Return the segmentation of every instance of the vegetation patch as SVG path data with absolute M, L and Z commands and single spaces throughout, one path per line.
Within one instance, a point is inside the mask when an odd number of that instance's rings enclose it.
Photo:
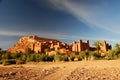
M 102 60 L 100 59 L 105 60 L 109 60 L 120 59 L 120 45 L 118 44 L 116 44 L 112 50 L 108 50 L 107 52 L 101 52 L 103 51 L 99 50 L 99 48 L 95 51 L 91 51 L 87 50 L 83 51 L 76 55 L 75 53 L 71 53 L 70 55 L 61 55 L 58 53 L 55 55 L 51 55 L 51 56 L 47 54 L 44 54 L 48 52 L 48 51 L 47 49 L 45 53 L 37 54 L 33 52 L 28 49 L 28 52 L 30 52 L 29 54 L 19 53 L 18 52 L 14 53 L 8 53 L 4 51 L 2 52 L 0 52 L 0 64 L 6 65 L 15 64 L 25 64 L 27 62 L 47 62 L 45 61 L 49 62 L 58 61 L 56 62 L 63 61 L 74 61 L 89 60 Z M 95 47 L 98 47 L 99 43 L 100 42 L 96 43 L 97 46 Z

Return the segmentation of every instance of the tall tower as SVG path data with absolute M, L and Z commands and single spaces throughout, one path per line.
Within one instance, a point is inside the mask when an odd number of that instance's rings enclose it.
M 72 51 L 77 52 L 78 50 L 77 42 L 73 42 L 72 47 Z
M 107 45 L 105 39 L 102 43 L 102 47 L 101 50 L 105 52 L 108 50 L 107 47 Z
M 77 43 L 78 49 L 77 53 L 78 52 L 81 52 L 83 50 L 82 41 L 83 40 L 79 40 L 78 45 Z
M 89 41 L 88 39 L 86 42 L 86 50 L 90 50 Z

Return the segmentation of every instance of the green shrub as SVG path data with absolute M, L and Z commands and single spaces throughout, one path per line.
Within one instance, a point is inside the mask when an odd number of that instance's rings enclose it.
M 63 59 L 61 55 L 58 54 L 54 56 L 54 61 L 58 62 L 59 61 L 63 61 Z
M 36 54 L 36 62 L 40 62 L 45 60 L 45 55 L 43 54 Z
M 5 66 L 8 65 L 12 65 L 9 63 L 4 61 L 4 62 L 1 63 Z
M 5 59 L 7 60 L 3 60 L 2 64 L 5 65 L 7 65 L 16 64 L 16 60 L 14 59 Z
M 32 54 L 28 56 L 27 56 L 31 62 L 32 61 L 36 62 L 45 61 L 46 59 L 46 55 L 44 54 Z
M 26 61 L 29 62 L 31 61 L 30 56 L 31 55 L 27 55 L 26 57 Z
M 17 52 L 15 53 L 11 53 L 12 60 L 13 59 L 17 59 L 21 58 L 21 56 L 22 54 Z
M 73 59 L 77 58 L 79 62 L 80 61 L 82 60 L 82 59 L 80 55 L 75 55 L 75 58 Z
M 79 55 L 82 60 L 84 60 L 89 57 L 89 53 L 85 51 L 82 51 L 82 53 L 81 51 Z
M 93 55 L 97 54 L 93 51 L 89 51 L 89 56 L 90 60 L 94 60 L 95 56 Z
M 23 54 L 22 54 L 20 58 L 20 60 L 26 61 L 27 57 L 27 55 Z
M 70 57 L 70 58 L 73 62 L 76 55 L 75 54 L 71 54 Z
M 6 53 L 2 55 L 2 60 L 7 59 L 12 59 L 12 57 L 10 53 Z
M 63 56 L 62 55 L 63 61 L 68 61 L 69 60 L 67 55 Z
M 53 61 L 54 60 L 54 56 L 47 56 L 47 61 Z
M 113 50 L 108 50 L 110 51 L 106 52 L 106 58 L 107 60 L 111 60 L 117 58 L 117 56 Z
M 84 60 L 86 56 L 86 52 L 85 51 L 81 51 L 83 52 L 80 52 L 79 57 L 83 60 Z
M 29 55 L 30 61 L 36 61 L 35 58 L 36 58 L 35 55 L 37 54 L 29 54 L 30 56 Z
M 87 51 L 83 51 L 79 53 L 79 59 L 86 60 L 84 59 L 89 60 L 91 60 L 95 58 L 93 57 L 98 57 L 97 53 L 96 55 L 94 51 L 90 51 L 86 50 Z
M 93 55 L 95 60 L 101 60 L 103 58 L 98 54 L 96 53 Z
M 118 53 L 117 58 L 120 59 L 120 54 L 119 55 Z
M 48 55 L 44 54 L 41 55 L 42 61 L 48 61 L 49 58 Z
M 27 56 L 23 56 L 23 59 L 27 58 L 26 59 L 26 61 L 29 62 L 33 61 L 36 62 L 36 58 L 38 57 L 35 57 L 39 54 L 28 54 Z
M 2 64 L 2 60 L 0 60 L 0 64 Z

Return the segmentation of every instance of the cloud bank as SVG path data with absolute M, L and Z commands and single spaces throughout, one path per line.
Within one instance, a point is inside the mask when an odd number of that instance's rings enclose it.
M 4 30 L 0 30 L 0 37 L 1 35 L 4 36 L 20 36 L 18 37 L 25 36 L 36 35 L 42 37 L 50 38 L 62 40 L 69 40 L 73 41 L 82 39 L 85 40 L 104 40 L 104 39 L 108 41 L 118 42 L 120 41 L 116 39 L 108 38 L 106 39 L 105 37 L 101 37 L 101 39 L 98 35 L 98 37 L 86 36 L 77 36 L 73 35 L 59 34 L 44 32 L 29 32 L 25 31 L 27 32 L 17 31 L 12 31 L 8 30 L 10 31 Z

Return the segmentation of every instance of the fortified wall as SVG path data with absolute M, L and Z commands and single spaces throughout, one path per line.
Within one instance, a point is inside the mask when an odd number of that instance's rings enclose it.
M 81 40 L 80 39 L 77 43 L 76 41 L 71 44 L 73 45 L 69 45 L 67 44 L 54 39 L 42 38 L 35 36 L 30 36 L 26 37 L 23 37 L 11 48 L 6 51 L 13 53 L 18 52 L 26 53 L 28 48 L 36 53 L 45 53 L 46 48 L 47 49 L 53 52 L 53 51 L 55 52 L 59 52 L 61 54 L 66 54 L 71 53 L 73 52 L 78 53 L 82 51 L 89 50 L 95 51 L 96 49 L 96 47 L 91 47 L 89 44 L 89 40 L 88 40 L 84 42 Z M 101 50 L 105 52 L 109 50 L 110 48 L 111 50 L 111 44 L 110 46 L 107 42 L 106 44 L 106 41 L 103 41 L 102 44 Z

